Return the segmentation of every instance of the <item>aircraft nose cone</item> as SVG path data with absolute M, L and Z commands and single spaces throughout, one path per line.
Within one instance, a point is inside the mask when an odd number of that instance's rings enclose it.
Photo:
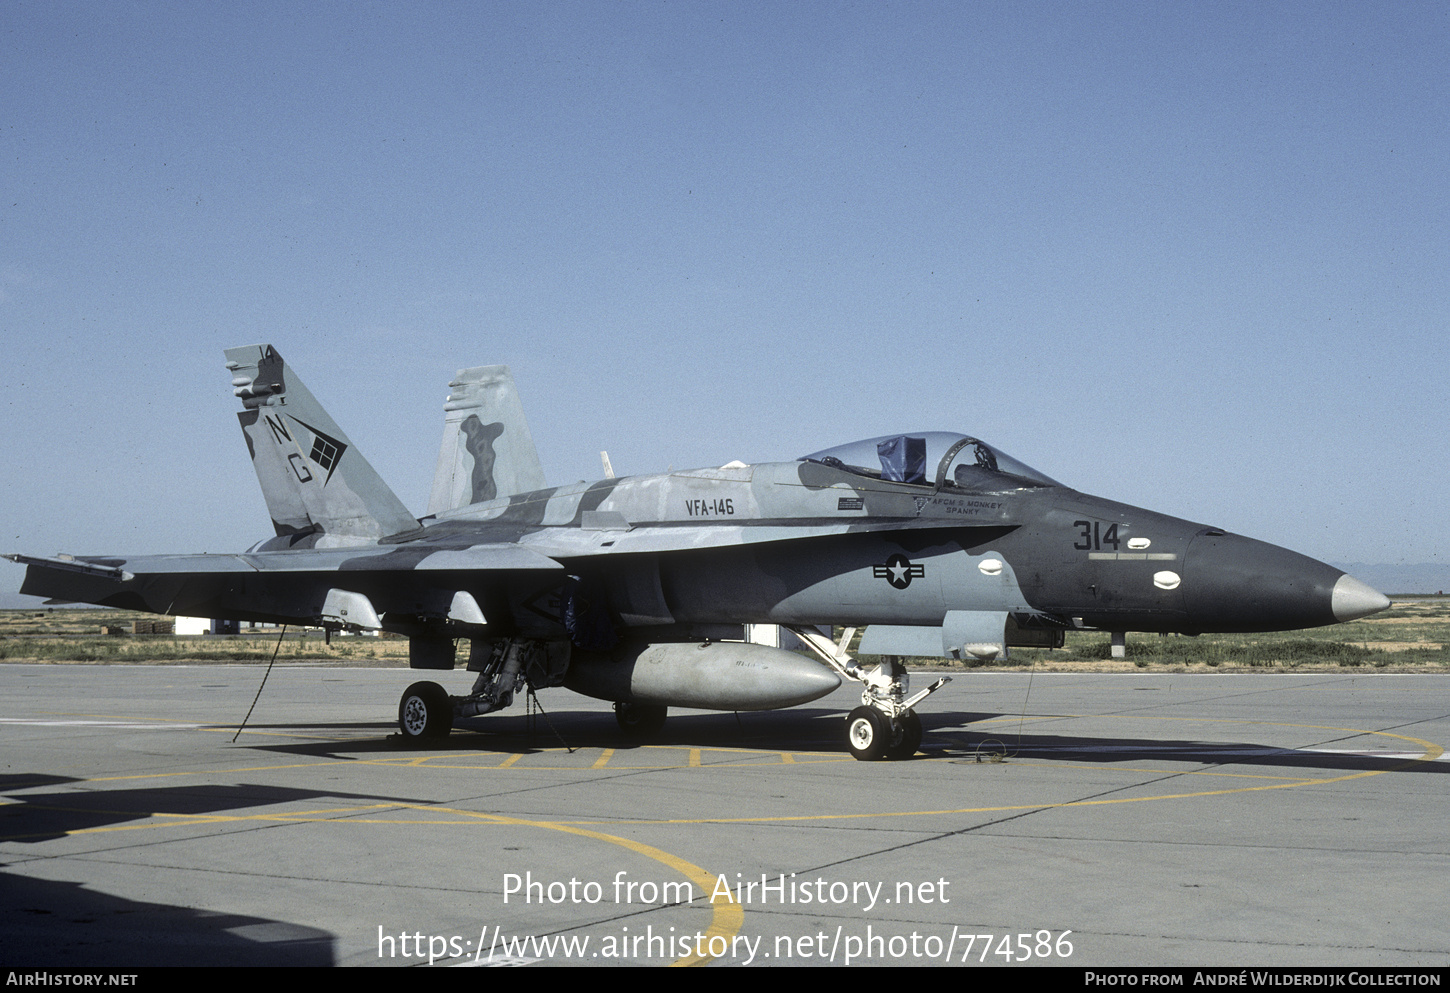
M 1342 622 L 1358 619 L 1383 610 L 1389 607 L 1391 603 L 1388 597 L 1366 584 L 1345 573 L 1336 583 L 1332 590 L 1331 601 L 1332 611 L 1336 619 Z
M 1289 630 L 1326 625 L 1348 618 L 1335 609 L 1342 599 L 1346 612 L 1355 609 L 1352 603 L 1365 607 L 1355 617 L 1380 609 L 1362 591 L 1384 600 L 1379 594 L 1345 575 L 1340 569 L 1269 543 L 1209 530 L 1194 537 L 1185 556 L 1182 590 L 1191 622 L 1203 632 L 1243 632 Z M 1350 583 L 1338 601 L 1335 593 L 1346 579 Z

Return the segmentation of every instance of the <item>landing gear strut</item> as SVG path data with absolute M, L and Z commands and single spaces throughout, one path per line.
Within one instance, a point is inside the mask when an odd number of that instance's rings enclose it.
M 845 650 L 856 630 L 847 629 L 839 645 L 812 628 L 791 627 L 792 631 L 828 665 L 843 676 L 863 684 L 862 705 L 854 709 L 846 719 L 846 745 L 856 759 L 864 761 L 883 759 L 901 760 L 912 757 L 921 745 L 922 725 L 913 707 L 950 680 L 942 676 L 925 689 L 907 698 L 910 677 L 894 656 L 864 672 Z
M 920 747 L 922 736 L 922 728 L 920 719 L 914 711 L 909 710 L 893 721 L 892 727 L 893 731 L 892 744 L 888 747 L 887 758 L 894 759 L 907 759 L 912 757 Z
M 441 685 L 433 682 L 412 683 L 400 700 L 398 718 L 401 735 L 405 742 L 413 743 L 446 738 L 455 720 L 490 713 L 510 706 L 516 694 L 529 686 L 530 672 L 534 673 L 540 685 L 553 685 L 555 667 L 551 665 L 548 647 L 542 642 L 517 637 L 483 642 L 475 641 L 469 668 L 478 673 L 470 694 L 451 698 Z M 410 647 L 415 650 L 428 644 L 415 636 Z M 445 642 L 447 649 L 448 668 L 452 663 L 452 642 Z M 413 658 L 427 657 L 424 652 L 414 651 Z M 432 652 L 440 658 L 444 653 Z

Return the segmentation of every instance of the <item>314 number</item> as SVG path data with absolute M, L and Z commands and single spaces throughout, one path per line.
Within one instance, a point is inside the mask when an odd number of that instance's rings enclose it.
M 1101 522 L 1083 520 L 1073 521 L 1073 526 L 1079 529 L 1079 539 L 1072 547 L 1078 550 L 1101 550 L 1105 545 L 1116 551 L 1121 543 L 1118 537 L 1118 523 L 1110 523 L 1106 530 L 1102 530 Z

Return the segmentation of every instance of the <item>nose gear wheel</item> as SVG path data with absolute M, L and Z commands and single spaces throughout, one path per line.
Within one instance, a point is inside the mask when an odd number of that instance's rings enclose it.
M 910 675 L 894 656 L 864 671 L 853 657 L 845 650 L 855 633 L 855 628 L 847 628 L 838 644 L 813 628 L 791 626 L 790 630 L 831 668 L 844 677 L 863 684 L 862 705 L 854 709 L 846 719 L 846 743 L 848 749 L 857 760 L 871 761 L 883 758 L 897 760 L 910 758 L 920 748 L 923 727 L 913 707 L 948 682 L 951 677 L 941 677 L 924 689 L 908 697 Z

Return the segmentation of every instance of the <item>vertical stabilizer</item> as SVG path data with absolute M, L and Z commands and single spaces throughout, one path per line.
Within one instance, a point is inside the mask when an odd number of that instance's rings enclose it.
M 436 471 L 427 511 L 430 515 L 546 487 L 542 469 L 509 368 L 501 365 L 460 369 L 450 384 L 450 394 L 445 405 L 445 424 Z
M 276 532 L 281 535 L 312 531 L 348 536 L 378 538 L 418 528 L 419 524 L 270 344 L 227 349 L 225 353 L 235 395 L 241 399 L 245 408 L 238 415 Z

